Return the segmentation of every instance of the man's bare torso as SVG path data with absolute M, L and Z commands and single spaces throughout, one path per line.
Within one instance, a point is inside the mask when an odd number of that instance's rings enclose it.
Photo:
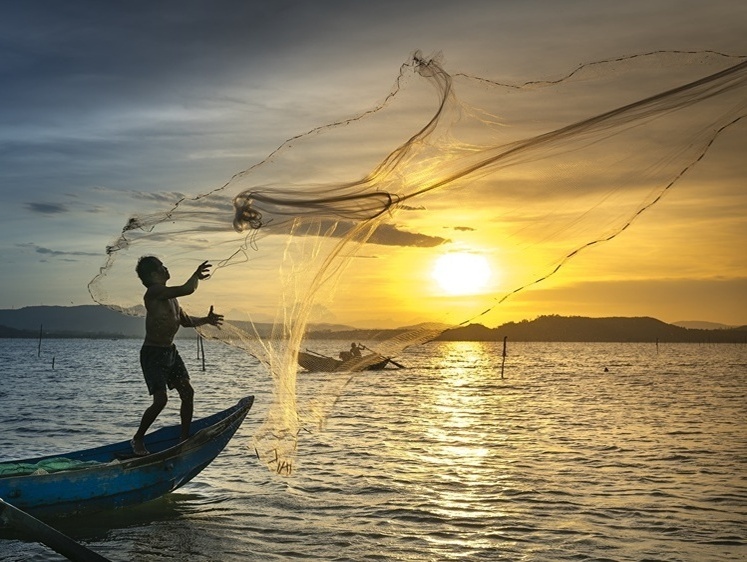
M 180 307 L 176 298 L 168 299 L 162 299 L 149 297 L 147 290 L 145 297 L 146 315 L 146 332 L 144 344 L 149 345 L 163 347 L 168 347 L 173 344 L 173 340 L 180 326 Z

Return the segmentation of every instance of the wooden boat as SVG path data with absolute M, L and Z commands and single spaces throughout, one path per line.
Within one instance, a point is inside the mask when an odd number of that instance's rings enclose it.
M 298 353 L 298 362 L 301 367 L 308 371 L 317 372 L 326 372 L 364 370 L 384 370 L 391 360 L 376 354 L 371 354 L 361 357 L 354 358 L 346 361 L 311 353 L 301 352 Z
M 172 426 L 160 429 L 146 435 L 145 444 L 151 454 L 141 457 L 134 457 L 129 440 L 96 448 L 43 457 L 0 463 L 0 469 L 8 469 L 10 465 L 28 465 L 37 466 L 53 459 L 67 460 L 70 469 L 53 472 L 38 470 L 29 474 L 0 476 L 0 497 L 19 509 L 38 517 L 67 516 L 138 504 L 157 498 L 182 486 L 193 478 L 214 460 L 232 438 L 253 405 L 254 396 L 244 398 L 232 407 L 192 423 L 192 436 L 179 444 L 180 426 Z

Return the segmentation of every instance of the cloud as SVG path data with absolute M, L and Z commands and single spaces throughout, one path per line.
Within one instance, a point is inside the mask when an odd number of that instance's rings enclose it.
M 50 203 L 26 203 L 26 208 L 36 213 L 45 214 L 57 214 L 64 213 L 68 212 L 68 208 L 64 204 Z
M 108 197 L 115 195 L 125 195 L 135 200 L 173 204 L 174 204 L 188 196 L 184 193 L 177 191 L 157 191 L 151 192 L 133 189 L 119 189 L 106 186 L 98 185 L 91 188 L 92 192 L 100 193 Z
M 44 215 L 55 215 L 71 213 L 79 211 L 91 214 L 97 214 L 110 212 L 106 206 L 85 203 L 81 205 L 73 200 L 72 204 L 58 203 L 39 203 L 33 202 L 25 203 L 24 206 L 31 212 Z M 66 195 L 71 198 L 78 198 L 78 196 Z
M 740 276 L 731 278 L 716 277 L 704 278 L 669 278 L 633 280 L 573 281 L 569 284 L 548 288 L 537 287 L 522 294 L 522 303 L 537 311 L 573 315 L 652 316 L 667 322 L 689 321 L 693 320 L 721 322 L 736 325 L 743 325 L 747 316 L 747 301 L 743 297 L 747 289 L 747 277 Z
M 36 253 L 48 256 L 58 257 L 69 256 L 75 256 L 79 257 L 84 256 L 89 257 L 91 256 L 96 257 L 100 257 L 99 253 L 86 252 L 80 251 L 75 251 L 55 250 L 37 245 L 32 243 L 27 243 L 23 244 L 17 244 L 18 247 L 25 248 L 32 248 Z
M 366 243 L 387 246 L 428 248 L 435 247 L 450 243 L 452 239 L 401 230 L 396 225 L 381 224 L 374 232 Z M 321 221 L 320 230 L 324 232 L 329 232 L 333 238 L 343 238 L 349 234 L 354 227 L 352 223 L 340 221 L 335 224 L 331 221 Z M 202 232 L 213 233 L 223 231 L 231 231 L 230 223 L 226 223 L 223 227 L 219 225 L 209 225 L 197 226 L 192 229 L 193 233 Z M 168 241 L 174 234 L 170 232 L 148 232 L 148 238 L 151 242 L 158 241 Z M 282 228 L 273 230 L 274 234 L 287 235 L 290 231 L 291 223 L 290 221 Z M 298 236 L 316 235 L 317 229 L 313 229 L 305 233 L 299 229 L 294 233 Z M 204 244 L 209 245 L 206 239 Z
M 153 201 L 161 203 L 169 203 L 173 204 L 185 198 L 185 194 L 176 191 L 170 192 L 148 192 L 133 190 L 129 191 L 129 193 L 133 199 L 145 201 Z
M 369 243 L 392 246 L 425 247 L 436 247 L 450 242 L 450 240 L 445 238 L 410 232 L 399 230 L 396 226 L 388 224 L 383 224 L 375 231 L 369 240 Z
M 419 247 L 424 248 L 435 247 L 452 242 L 449 239 L 401 230 L 395 225 L 385 223 L 378 226 L 366 243 L 386 246 Z M 333 231 L 333 223 L 328 221 L 322 221 L 321 230 L 331 232 L 331 236 L 338 238 L 343 238 L 348 235 L 355 225 L 345 221 L 339 221 Z

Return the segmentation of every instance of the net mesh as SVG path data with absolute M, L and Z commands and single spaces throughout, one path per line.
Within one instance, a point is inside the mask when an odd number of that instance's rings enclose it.
M 618 236 L 704 157 L 722 132 L 743 119 L 747 105 L 747 65 L 746 58 L 711 52 L 656 52 L 585 64 L 560 77 L 542 81 L 507 83 L 446 71 L 439 57 L 426 58 L 417 52 L 403 64 L 390 94 L 373 109 L 291 138 L 261 162 L 232 176 L 227 183 L 206 193 L 182 199 L 164 211 L 133 216 L 107 250 L 106 262 L 88 288 L 95 301 L 129 314 L 142 314 L 141 288 L 133 270 L 139 256 L 159 255 L 174 273 L 183 268 L 185 279 L 203 259 L 215 264 L 213 274 L 181 306 L 200 315 L 212 304 L 230 320 L 220 329 L 205 325 L 201 334 L 242 349 L 263 363 L 275 382 L 274 402 L 253 443 L 259 458 L 278 474 L 292 473 L 300 434 L 321 426 L 352 375 L 384 357 L 393 357 L 409 346 L 429 341 L 449 327 L 474 321 L 490 313 L 505 299 L 555 274 L 573 255 Z M 367 346 L 376 350 L 323 377 L 298 376 L 298 352 L 312 346 L 314 334 L 342 331 L 352 326 L 366 329 Z M 429 278 L 435 256 L 458 252 L 481 255 L 502 270 L 480 288 L 449 295 Z

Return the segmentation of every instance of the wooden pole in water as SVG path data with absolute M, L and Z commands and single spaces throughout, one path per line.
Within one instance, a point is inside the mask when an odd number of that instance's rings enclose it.
M 49 526 L 25 512 L 6 502 L 0 498 L 0 521 L 24 533 L 28 534 L 35 540 L 42 543 L 63 556 L 74 562 L 110 562 L 109 560 L 75 541 L 66 535 Z
M 199 336 L 199 341 L 201 354 L 202 362 L 202 371 L 206 371 L 205 358 L 204 345 L 202 336 Z
M 504 379 L 504 369 L 507 352 L 507 336 L 504 336 L 503 341 L 502 359 L 501 372 L 501 379 Z
M 43 324 L 40 324 L 39 338 L 38 341 L 38 357 L 40 357 L 41 353 L 41 347 L 43 331 Z

